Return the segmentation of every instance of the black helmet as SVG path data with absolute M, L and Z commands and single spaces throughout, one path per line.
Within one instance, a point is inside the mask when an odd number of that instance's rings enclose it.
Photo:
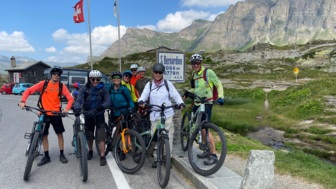
M 59 66 L 53 66 L 53 67 L 50 71 L 51 76 L 52 74 L 52 73 L 56 72 L 60 73 L 60 76 L 63 72 L 63 69 Z
M 153 68 L 153 72 L 160 72 L 164 73 L 165 71 L 165 66 L 159 63 L 155 63 L 157 64 L 154 64 Z
M 128 78 L 132 78 L 132 74 L 131 70 L 125 70 L 123 74 L 124 77 L 126 75 L 130 77 Z
M 113 78 L 115 76 L 120 76 L 121 79 L 122 77 L 122 73 L 118 71 L 115 71 L 111 73 L 111 77 Z

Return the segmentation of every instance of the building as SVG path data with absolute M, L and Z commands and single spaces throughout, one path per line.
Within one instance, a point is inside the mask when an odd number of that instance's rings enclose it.
M 8 71 L 9 83 L 19 83 L 25 82 L 34 84 L 44 79 L 44 69 L 52 67 L 42 61 L 29 63 L 24 63 L 17 66 L 16 63 L 14 56 L 11 59 L 11 66 L 12 68 L 7 69 L 4 71 Z

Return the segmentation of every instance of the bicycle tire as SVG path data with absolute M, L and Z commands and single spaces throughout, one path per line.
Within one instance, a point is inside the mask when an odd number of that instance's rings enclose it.
M 88 178 L 88 167 L 87 158 L 86 141 L 83 131 L 78 131 L 77 136 L 77 151 L 79 160 L 79 164 L 81 180 L 84 182 L 86 182 Z
M 187 113 L 184 113 L 181 124 L 180 131 L 180 141 L 182 150 L 185 151 L 188 149 L 188 143 L 190 135 L 189 133 L 190 133 L 191 128 L 190 124 L 191 116 L 189 112 L 185 112 Z
M 190 140 L 189 139 L 188 150 L 188 157 L 190 164 L 196 173 L 197 173 L 203 176 L 208 176 L 213 174 L 219 170 L 223 164 L 225 160 L 227 151 L 226 139 L 223 132 L 222 132 L 218 126 L 212 123 L 208 122 L 203 124 L 202 129 L 205 129 L 212 133 L 213 139 L 215 139 L 215 149 L 220 152 L 216 154 L 219 155 L 218 162 L 212 165 L 205 165 L 205 161 L 203 161 L 207 159 L 204 159 L 197 157 L 197 154 L 200 154 L 208 150 L 209 146 L 208 144 L 204 145 L 203 143 L 199 144 L 198 139 L 199 131 L 199 127 L 195 129 Z
M 168 139 L 161 137 L 161 140 L 160 138 L 158 146 L 157 151 L 157 174 L 159 185 L 163 188 L 165 188 L 168 184 L 170 178 L 171 160 L 170 148 L 169 141 Z
M 124 135 L 125 139 L 127 142 L 131 142 L 131 144 L 127 144 L 127 148 L 128 152 L 124 154 L 122 147 L 122 140 L 121 135 L 118 135 L 116 141 L 113 151 L 114 156 L 116 161 L 116 163 L 121 170 L 123 172 L 129 174 L 133 174 L 140 170 L 143 165 L 144 165 L 145 161 L 146 151 L 146 147 L 142 137 L 141 136 L 137 131 L 129 129 L 125 131 Z
M 32 138 L 29 151 L 28 154 L 27 160 L 25 168 L 23 180 L 28 181 L 30 176 L 30 174 L 34 159 L 36 155 L 36 150 L 39 137 L 40 133 L 41 132 L 38 131 L 34 132 L 33 138 Z

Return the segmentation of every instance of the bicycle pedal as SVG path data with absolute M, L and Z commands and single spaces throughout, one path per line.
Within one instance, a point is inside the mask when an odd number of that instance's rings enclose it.
M 30 139 L 31 137 L 31 133 L 25 133 L 24 135 L 24 139 Z

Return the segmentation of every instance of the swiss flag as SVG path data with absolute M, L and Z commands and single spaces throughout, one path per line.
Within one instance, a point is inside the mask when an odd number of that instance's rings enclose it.
M 83 4 L 83 0 L 80 0 L 73 8 L 75 9 L 73 18 L 75 23 L 79 23 L 84 22 Z

